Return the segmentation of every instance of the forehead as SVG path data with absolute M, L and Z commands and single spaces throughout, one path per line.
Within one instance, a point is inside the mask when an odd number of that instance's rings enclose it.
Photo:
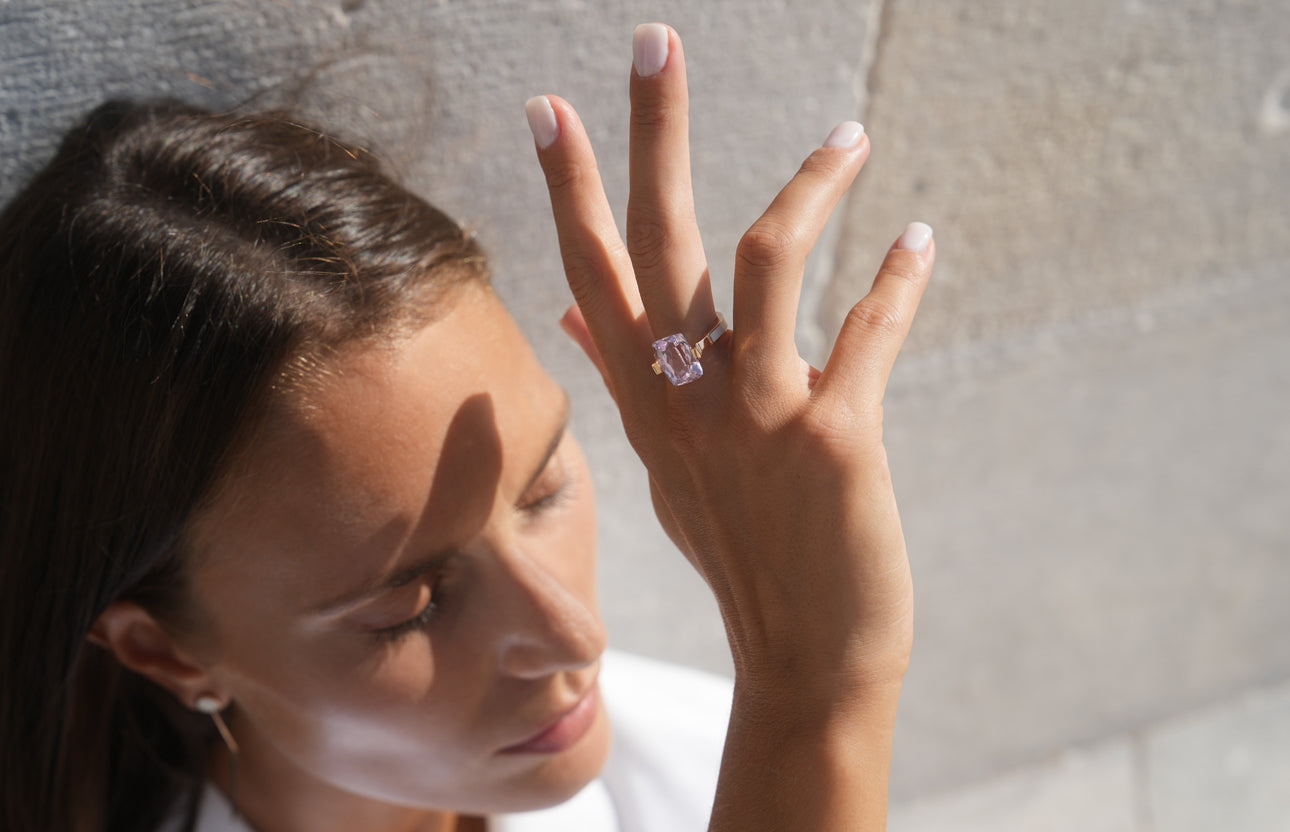
M 274 403 L 260 436 L 254 440 L 196 534 L 213 565 L 232 557 L 239 573 L 273 571 L 290 580 L 304 562 L 321 585 L 333 587 L 379 568 L 415 534 L 430 546 L 449 543 L 483 521 L 497 489 L 520 488 L 547 445 L 563 406 L 563 392 L 542 370 L 512 318 L 489 288 L 472 286 L 462 288 L 443 316 L 396 344 L 358 348 L 334 357 L 308 391 L 287 394 Z

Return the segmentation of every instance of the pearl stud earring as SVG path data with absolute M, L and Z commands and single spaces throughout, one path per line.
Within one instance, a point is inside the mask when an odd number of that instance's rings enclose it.
M 194 703 L 196 710 L 211 717 L 230 754 L 230 798 L 232 805 L 234 817 L 238 817 L 238 769 L 239 747 L 221 716 L 220 711 L 226 706 L 216 696 L 205 694 L 198 697 Z

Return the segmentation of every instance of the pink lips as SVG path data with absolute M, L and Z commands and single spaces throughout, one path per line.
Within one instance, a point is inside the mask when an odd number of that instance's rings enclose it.
M 503 749 L 501 753 L 512 754 L 550 754 L 562 751 L 576 744 L 590 729 L 597 718 L 599 699 L 597 686 L 593 685 L 578 703 L 538 733 L 523 742 Z

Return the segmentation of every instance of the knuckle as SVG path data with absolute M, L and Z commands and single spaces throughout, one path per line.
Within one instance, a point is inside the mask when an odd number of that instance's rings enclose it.
M 609 237 L 583 234 L 579 231 L 560 229 L 559 241 L 563 267 L 576 300 L 581 304 L 589 297 L 601 298 L 604 294 L 602 288 L 607 276 L 612 276 L 627 258 L 621 242 L 615 234 Z
M 684 111 L 663 102 L 661 98 L 651 97 L 643 100 L 639 99 L 633 103 L 630 119 L 631 128 L 649 131 L 661 131 L 671 129 L 684 121 Z
M 791 423 L 796 414 L 794 408 L 784 402 L 782 392 L 774 382 L 744 388 L 740 393 L 738 400 L 740 406 L 730 415 L 728 429 L 733 436 L 765 436 L 775 433 Z
M 763 220 L 757 223 L 745 233 L 736 250 L 736 260 L 738 265 L 755 270 L 768 270 L 782 267 L 798 258 L 798 239 L 793 230 L 781 224 Z
M 810 177 L 831 177 L 837 173 L 840 167 L 837 158 L 833 155 L 817 150 L 807 157 L 802 163 L 799 169 L 799 175 L 806 175 Z
M 870 298 L 866 298 L 853 306 L 848 313 L 845 323 L 846 328 L 853 329 L 880 337 L 895 337 L 903 330 L 902 317 L 895 308 L 884 302 Z
M 608 300 L 603 292 L 598 290 L 596 280 L 589 278 L 589 273 L 584 272 L 578 276 L 582 279 L 569 281 L 570 289 L 576 303 L 588 320 L 595 320 L 606 316 L 610 313 Z
M 875 454 L 882 453 L 883 441 L 881 404 L 872 408 L 832 407 L 827 408 L 817 407 L 798 426 L 798 440 L 803 451 L 808 457 L 819 460 L 841 457 L 855 461 L 867 450 Z
M 836 454 L 837 449 L 847 447 L 851 442 L 853 436 L 850 424 L 844 419 L 830 417 L 805 420 L 798 428 L 797 435 L 799 453 L 816 467 Z
M 915 286 L 922 283 L 926 269 L 922 261 L 916 256 L 907 256 L 909 252 L 897 251 L 883 264 L 883 273 L 887 276 Z
M 587 172 L 581 164 L 568 161 L 548 163 L 544 169 L 545 177 L 549 189 L 553 191 L 562 191 L 574 189 L 587 179 Z
M 576 300 L 582 303 L 586 298 L 577 296 L 581 293 L 591 293 L 593 289 L 598 283 L 603 270 L 603 264 L 596 258 L 591 257 L 581 248 L 572 244 L 564 244 L 562 254 L 563 266 Z
M 633 263 L 639 269 L 656 269 L 664 265 L 672 245 L 672 236 L 665 223 L 655 219 L 632 218 L 628 221 L 626 231 L 626 244 Z

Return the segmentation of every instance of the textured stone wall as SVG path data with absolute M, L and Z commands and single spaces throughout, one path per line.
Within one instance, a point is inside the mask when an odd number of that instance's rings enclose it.
M 812 263 L 803 307 L 801 348 L 816 361 L 905 221 L 922 218 L 936 227 L 940 262 L 888 400 L 889 444 L 917 582 L 918 641 L 898 727 L 894 788 L 898 797 L 935 791 L 1290 673 L 1290 476 L 1290 57 L 1290 6 L 1276 2 L 1121 0 L 949 3 L 918 0 L 697 2 L 440 2 L 404 0 L 102 0 L 91 2 L 0 2 L 0 197 L 49 156 L 58 134 L 104 97 L 171 95 L 210 106 L 293 104 L 333 129 L 374 143 L 417 190 L 477 229 L 493 258 L 497 283 L 544 359 L 578 402 L 575 422 L 600 480 L 603 607 L 619 645 L 716 669 L 728 668 L 721 626 L 704 588 L 655 527 L 641 473 L 595 375 L 553 324 L 567 303 L 545 195 L 521 109 L 528 95 L 555 91 L 578 106 L 596 144 L 612 203 L 626 203 L 626 95 L 633 24 L 667 20 L 684 36 L 691 81 L 696 198 L 721 306 L 729 308 L 731 254 L 739 235 L 834 122 L 859 115 L 873 140 L 873 158 Z
M 897 795 L 945 787 L 1043 757 L 1066 743 L 1091 741 L 1290 673 L 1290 251 L 1290 5 L 1278 2 L 993 0 L 977 3 L 890 0 L 885 6 L 865 118 L 875 151 L 848 209 L 819 321 L 832 334 L 906 217 L 922 217 L 937 229 L 937 269 L 888 397 L 889 446 L 918 590 L 916 653 L 902 704 L 895 761 Z
M 59 134 L 100 101 L 112 96 L 175 96 L 210 107 L 293 105 L 327 127 L 372 143 L 419 192 L 476 230 L 491 256 L 498 286 L 543 359 L 577 402 L 574 423 L 598 475 L 605 614 L 620 643 L 699 664 L 728 668 L 723 631 L 705 588 L 656 526 L 644 477 L 596 374 L 555 325 L 571 299 L 564 285 L 547 198 L 522 108 L 531 94 L 557 92 L 577 106 L 594 142 L 611 203 L 626 207 L 626 137 L 632 30 L 639 21 L 670 22 L 686 40 L 691 92 L 696 200 L 721 307 L 729 310 L 730 267 L 736 242 L 798 165 L 836 123 L 863 111 L 868 54 L 876 31 L 876 3 L 831 0 L 792 10 L 784 0 L 726 3 L 528 2 L 427 2 L 423 0 L 215 0 L 122 0 L 0 3 L 0 140 L 9 152 L 0 157 L 0 197 L 12 193 L 19 181 L 51 154 Z M 675 622 L 675 610 L 686 610 L 691 625 L 660 627 L 658 621 Z

